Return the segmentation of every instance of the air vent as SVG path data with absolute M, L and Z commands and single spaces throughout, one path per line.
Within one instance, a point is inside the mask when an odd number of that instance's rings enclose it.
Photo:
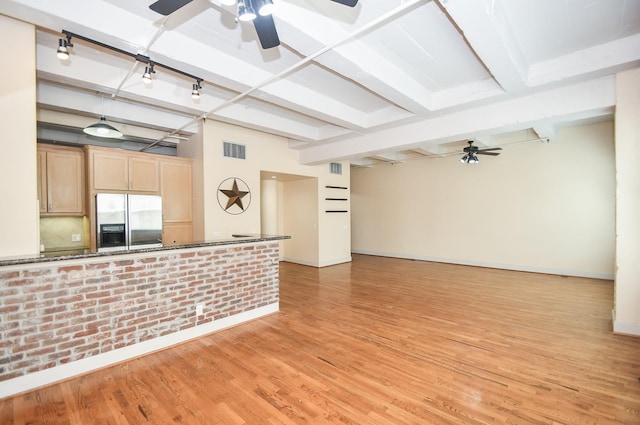
M 246 159 L 246 146 L 229 142 L 223 142 L 223 151 L 224 157 L 234 158 L 241 159 Z
M 331 174 L 335 174 L 342 175 L 342 164 L 340 163 L 332 163 L 334 162 L 330 163 L 330 172 Z

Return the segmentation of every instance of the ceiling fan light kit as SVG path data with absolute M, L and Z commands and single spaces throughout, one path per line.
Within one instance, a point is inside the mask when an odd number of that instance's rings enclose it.
M 500 154 L 499 152 L 495 152 L 503 149 L 499 147 L 479 149 L 478 147 L 473 145 L 473 140 L 468 141 L 469 146 L 464 148 L 463 151 L 465 153 L 463 157 L 461 157 L 459 161 L 462 163 L 475 164 L 479 162 L 477 155 L 485 155 L 496 156 Z

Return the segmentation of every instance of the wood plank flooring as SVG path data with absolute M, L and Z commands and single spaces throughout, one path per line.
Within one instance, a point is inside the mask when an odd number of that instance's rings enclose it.
M 319 269 L 282 262 L 280 313 L 103 370 L 8 399 L 0 400 L 0 424 L 39 424 L 437 424 L 640 424 L 640 339 L 611 334 L 612 282 L 406 260 L 355 255 L 352 263 Z

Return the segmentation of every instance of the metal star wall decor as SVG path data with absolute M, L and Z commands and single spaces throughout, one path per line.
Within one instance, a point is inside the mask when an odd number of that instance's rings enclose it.
M 248 185 L 242 180 L 235 177 L 234 177 L 223 180 L 218 188 L 218 201 L 222 209 L 228 213 L 233 214 L 240 214 L 248 209 L 251 199 L 250 191 Z

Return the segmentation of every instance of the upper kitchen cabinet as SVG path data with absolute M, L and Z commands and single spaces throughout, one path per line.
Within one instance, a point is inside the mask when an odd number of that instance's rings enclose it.
M 89 183 L 92 191 L 137 192 L 151 194 L 160 194 L 158 161 L 151 154 L 135 153 L 119 150 L 86 146 L 89 175 Z
M 84 200 L 85 188 L 84 184 L 85 180 L 84 157 L 82 151 L 76 148 L 42 144 L 38 144 L 37 148 L 38 160 L 38 193 L 41 216 L 81 216 L 85 215 L 85 204 Z

